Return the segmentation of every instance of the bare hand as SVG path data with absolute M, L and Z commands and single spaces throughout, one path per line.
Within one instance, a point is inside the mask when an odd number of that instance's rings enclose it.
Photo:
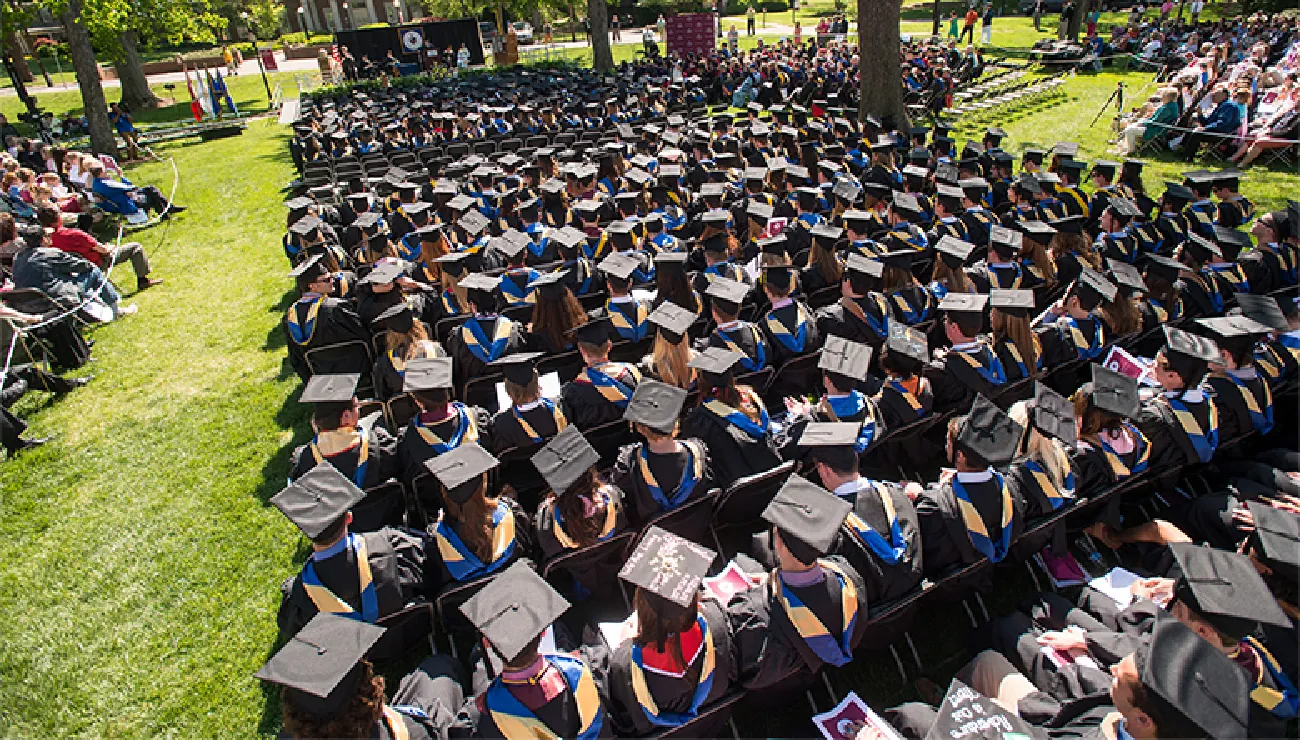
M 1118 549 L 1122 544 L 1118 537 L 1118 533 L 1108 524 L 1101 522 L 1097 522 L 1084 529 L 1089 535 L 1099 540 L 1108 548 L 1114 550 Z
M 1073 655 L 1087 653 L 1085 634 L 1081 629 L 1072 626 L 1062 631 L 1048 631 L 1041 635 L 1037 639 L 1038 644 Z
M 904 488 L 904 492 L 907 497 L 914 502 L 918 499 L 925 489 L 919 483 L 913 482 L 908 482 Z
M 1167 578 L 1150 578 L 1137 580 L 1130 587 L 1130 591 L 1137 599 L 1145 598 L 1157 603 L 1166 603 L 1172 598 L 1174 581 Z
M 411 278 L 406 276 L 401 276 L 396 279 L 395 283 L 402 288 L 406 290 L 419 290 L 422 286 Z
M 1232 518 L 1236 528 L 1244 532 L 1253 532 L 1255 528 L 1255 524 L 1252 513 L 1248 509 L 1244 508 L 1237 508 L 1232 511 Z

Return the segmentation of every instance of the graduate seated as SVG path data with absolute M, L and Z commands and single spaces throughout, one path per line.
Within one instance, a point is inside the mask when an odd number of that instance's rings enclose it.
M 498 299 L 495 293 L 501 279 L 474 272 L 460 280 L 459 287 L 465 290 L 470 316 L 446 339 L 446 349 L 455 362 L 457 387 L 463 387 L 468 380 L 483 375 L 488 364 L 522 349 L 525 345 L 522 326 L 498 313 Z
M 505 391 L 511 402 L 510 407 L 497 413 L 492 422 L 492 445 L 496 455 L 511 449 L 543 444 L 568 426 L 568 421 L 559 403 L 542 395 L 535 363 L 544 355 L 534 352 L 511 354 L 494 362 L 491 367 L 501 369 Z
M 1219 360 L 1210 363 L 1210 372 L 1205 381 L 1214 398 L 1214 402 L 1219 414 L 1220 441 L 1227 442 L 1254 432 L 1264 436 L 1273 429 L 1273 407 L 1272 396 L 1266 381 L 1260 377 L 1254 365 L 1254 349 L 1257 342 L 1269 333 L 1269 328 L 1245 316 L 1224 316 L 1195 320 L 1194 326 L 1199 332 L 1207 334 L 1214 340 L 1219 350 Z
M 559 273 L 550 273 L 537 278 L 530 283 L 534 303 L 531 313 L 531 320 L 527 327 L 527 339 L 532 348 L 554 356 L 574 349 L 573 330 L 587 320 L 588 316 Z
M 993 225 L 990 230 L 989 250 L 987 260 L 970 267 L 966 271 L 977 292 L 986 293 L 993 289 L 1014 290 L 1025 288 L 1024 269 L 1017 258 L 1022 249 L 1023 237 L 1020 232 L 1001 226 Z
M 771 538 L 776 567 L 767 573 L 761 585 L 734 596 L 728 606 L 740 683 L 750 690 L 794 688 L 790 680 L 797 673 L 809 678 L 825 665 L 842 666 L 852 660 L 868 615 L 867 587 L 862 578 L 844 558 L 830 554 L 853 505 L 797 475 L 792 475 L 763 512 L 763 519 L 773 526 Z M 760 564 L 741 554 L 735 560 L 749 574 L 764 572 Z
M 690 390 L 695 387 L 695 371 L 688 365 L 695 357 L 688 334 L 690 328 L 697 318 L 696 314 L 669 301 L 664 301 L 656 306 L 647 319 L 656 332 L 650 354 L 641 359 L 639 369 L 644 375 L 681 389 Z
M 562 404 L 566 417 L 580 429 L 585 430 L 621 419 L 636 387 L 641 381 L 641 374 L 634 365 L 608 360 L 613 338 L 613 327 L 608 318 L 600 317 L 588 321 L 575 329 L 574 336 L 585 366 L 573 381 L 566 383 L 562 389 Z
M 686 390 L 648 379 L 638 386 L 624 415 L 634 431 L 645 440 L 622 448 L 610 476 L 617 488 L 626 493 L 632 522 L 643 523 L 707 494 L 713 486 L 713 476 L 708 450 L 699 439 L 678 439 L 679 418 L 687 395 Z
M 456 676 L 461 670 L 450 656 L 434 655 L 425 658 L 417 669 L 403 678 L 389 700 L 385 695 L 385 680 L 364 656 L 386 632 L 385 628 L 333 614 L 318 614 L 288 642 L 254 675 L 258 678 L 280 686 L 279 699 L 284 736 L 296 740 L 327 737 L 354 740 L 373 738 L 408 738 L 412 740 L 429 740 L 446 737 L 448 728 L 455 726 L 465 697 Z
M 502 273 L 499 289 L 507 308 L 532 304 L 536 302 L 534 282 L 541 276 L 539 272 L 527 266 L 528 245 L 532 243 L 529 236 L 511 228 L 491 241 L 491 248 L 498 250 L 506 257 L 506 270 Z
M 515 563 L 461 606 L 461 611 L 480 632 L 487 651 L 502 665 L 484 686 L 475 686 L 477 695 L 463 706 L 460 724 L 472 729 L 471 737 L 513 740 L 534 740 L 540 737 L 592 739 L 613 737 L 613 727 L 602 701 L 595 674 L 581 649 L 577 654 L 538 652 L 545 631 L 568 610 L 570 604 L 525 563 Z
M 879 365 L 886 378 L 872 399 L 879 412 L 879 417 L 885 429 L 898 429 L 930 415 L 934 404 L 934 395 L 928 380 L 921 375 L 930 358 L 928 343 L 924 334 L 915 329 L 895 324 L 890 326 L 890 338 L 881 349 Z
M 376 532 L 361 534 L 348 532 L 352 517 L 350 510 L 366 495 L 331 465 L 322 462 L 270 499 L 272 504 L 294 523 L 312 543 L 312 551 L 300 574 L 286 580 L 281 586 L 282 601 L 276 619 L 282 635 L 293 636 L 319 613 L 332 613 L 371 623 L 397 612 L 423 593 L 425 536 L 386 527 Z
M 1002 562 L 1023 527 L 1023 498 L 1015 488 L 1016 481 L 994 469 L 994 465 L 1005 465 L 1012 457 L 1021 434 L 1020 426 L 985 397 L 977 396 L 969 415 L 951 418 L 947 431 L 947 456 L 955 471 L 946 471 L 939 482 L 923 489 L 915 484 L 909 484 L 909 495 L 915 503 L 920 523 L 926 575 L 937 579 L 953 568 L 970 564 L 985 558 L 994 563 Z
M 944 331 L 951 345 L 946 351 L 938 351 L 923 372 L 933 388 L 935 410 L 940 413 L 967 408 L 976 395 L 990 396 L 1007 383 L 1007 374 L 995 351 L 980 335 L 984 320 L 984 312 L 989 300 L 987 295 L 966 293 L 948 293 L 938 306 L 944 313 Z
M 1015 403 L 1007 413 L 1023 429 L 1009 473 L 1022 500 L 1027 520 L 1051 514 L 1059 509 L 1073 505 L 1078 489 L 1078 482 L 1070 452 L 1077 440 L 1074 405 L 1068 399 L 1056 393 L 1040 382 L 1035 385 L 1035 395 L 1032 401 Z
M 425 463 L 431 458 L 443 454 L 464 444 L 475 443 L 485 447 L 492 447 L 492 417 L 488 412 L 476 406 L 470 406 L 452 399 L 453 361 L 449 358 L 415 359 L 408 365 L 403 389 L 417 405 L 418 412 L 398 434 L 397 456 L 403 482 L 408 485 L 426 471 Z M 429 511 L 435 511 L 440 503 L 436 500 L 424 502 Z
M 716 327 L 710 335 L 697 341 L 694 346 L 697 352 L 709 348 L 721 348 L 742 354 L 740 365 L 744 372 L 749 373 L 760 371 L 769 364 L 767 341 L 762 330 L 753 324 L 738 318 L 741 306 L 749 294 L 750 286 L 744 283 L 719 277 L 711 281 L 706 292 L 710 300 L 712 314 Z
M 1273 390 L 1295 378 L 1300 364 L 1300 303 L 1288 296 L 1267 296 L 1243 295 L 1238 297 L 1238 305 L 1243 315 L 1269 328 L 1269 333 L 1257 343 L 1253 351 L 1253 360 L 1261 375 Z
M 810 422 L 853 422 L 856 430 L 854 444 L 856 452 L 863 453 L 885 432 L 875 401 L 857 388 L 868 380 L 872 349 L 868 346 L 833 336 L 828 338 L 819 358 L 824 394 L 815 405 L 801 399 L 787 398 L 786 440 L 783 453 L 789 460 L 798 458 L 803 455 L 793 446 Z
M 615 332 L 622 341 L 639 342 L 647 337 L 651 329 L 648 319 L 651 309 L 651 302 L 633 297 L 630 293 L 633 274 L 641 266 L 634 253 L 626 252 L 614 252 L 601 261 L 598 266 L 605 279 L 609 296 L 603 308 L 604 315 L 610 320 Z
M 1137 419 L 1139 427 L 1152 443 L 1152 468 L 1156 470 L 1187 464 L 1207 463 L 1212 459 L 1219 442 L 1219 417 L 1217 404 L 1201 387 L 1210 363 L 1221 358 L 1214 341 L 1165 325 L 1165 345 L 1154 360 L 1153 375 L 1162 388 L 1159 394 L 1143 402 Z
M 498 461 L 477 443 L 467 443 L 430 459 L 425 464 L 442 486 L 443 508 L 436 522 L 428 527 L 434 547 L 426 548 L 426 582 L 430 593 L 499 572 L 515 561 L 527 557 L 531 549 L 533 532 L 530 520 L 515 501 L 491 489 L 489 472 L 498 466 Z
M 591 546 L 614 536 L 627 528 L 628 521 L 623 492 L 619 487 L 599 480 L 595 469 L 600 456 L 575 427 L 566 428 L 532 457 L 532 463 L 551 490 L 538 509 L 536 519 L 538 545 L 544 558 L 549 560 L 567 552 Z M 577 598 L 610 591 L 612 572 L 597 572 L 593 569 L 589 573 L 576 574 L 571 593 Z
M 762 399 L 752 387 L 735 384 L 735 373 L 744 355 L 724 349 L 710 348 L 698 354 L 688 365 L 698 373 L 700 392 L 699 404 L 688 412 L 681 428 L 681 436 L 700 439 L 712 458 L 715 485 L 724 489 L 739 479 L 769 470 L 782 463 L 773 435 L 771 420 Z
M 391 307 L 377 317 L 376 324 L 384 333 L 385 349 L 375 362 L 371 376 L 375 387 L 375 397 L 380 400 L 386 400 L 403 393 L 404 379 L 408 364 L 412 360 L 428 358 L 445 357 L 445 353 L 438 343 L 430 339 L 423 323 L 418 321 L 409 305 L 403 301 Z
M 1008 382 L 1013 383 L 1038 376 L 1043 368 L 1043 354 L 1041 342 L 1031 326 L 1029 316 L 1035 305 L 1033 291 L 1019 289 L 1015 290 L 993 289 L 990 293 L 990 341 L 1007 375 Z
M 890 237 L 894 251 L 882 253 L 878 258 L 884 265 L 882 275 L 882 292 L 888 299 L 895 320 L 907 326 L 912 326 L 930 320 L 936 312 L 938 302 L 932 293 L 919 283 L 913 273 L 913 264 L 926 257 L 925 253 L 894 237 Z
M 791 296 L 797 287 L 795 269 L 787 265 L 774 265 L 763 269 L 762 286 L 771 307 L 761 322 L 765 335 L 765 344 L 770 350 L 770 364 L 778 369 L 789 360 L 816 350 L 822 344 L 813 313 L 804 302 Z M 715 309 L 719 303 L 714 300 Z
M 883 272 L 883 263 L 851 252 L 846 261 L 840 285 L 842 296 L 837 303 L 819 309 L 817 313 L 818 332 L 822 337 L 837 336 L 877 348 L 888 336 L 890 311 L 888 301 L 878 290 Z
M 725 607 L 712 598 L 701 598 L 700 585 L 716 555 L 713 551 L 653 526 L 628 558 L 618 577 L 634 586 L 635 633 L 612 649 L 609 661 L 608 688 L 610 716 L 620 737 L 639 736 L 680 726 L 696 718 L 710 703 L 726 695 L 736 680 L 736 658 L 733 652 L 730 626 Z M 708 737 L 717 735 L 721 727 L 693 727 L 695 737 Z
M 362 420 L 355 394 L 359 375 L 317 375 L 309 379 L 300 398 L 300 402 L 312 405 L 312 425 L 316 433 L 310 442 L 295 449 L 290 460 L 290 480 L 297 479 L 322 462 L 328 462 L 362 490 L 369 490 L 394 478 L 397 472 L 396 440 L 380 426 L 378 412 Z
M 1093 313 L 1101 304 L 1115 299 L 1118 289 L 1107 278 L 1085 266 L 1064 296 L 1040 315 L 1034 323 L 1035 328 L 1042 346 L 1043 366 L 1050 368 L 1074 360 L 1090 360 L 1099 358 L 1107 346 L 1103 322 Z
M 1128 478 L 1146 472 L 1150 465 L 1152 454 L 1151 442 L 1135 423 L 1141 408 L 1138 385 L 1134 379 L 1098 364 L 1092 364 L 1090 382 L 1084 384 L 1071 396 L 1077 432 L 1072 456 L 1078 475 L 1076 490 L 1087 492 L 1099 491 Z
M 296 281 L 301 296 L 288 310 L 283 324 L 290 364 L 304 381 L 312 375 L 313 367 L 306 359 L 309 350 L 350 342 L 369 343 L 369 334 L 351 304 L 338 298 L 330 297 L 335 287 L 335 280 L 321 263 L 321 255 L 316 255 L 299 264 L 290 274 Z M 314 361 L 315 373 L 370 371 L 366 366 L 367 354 L 363 348 L 355 347 L 351 356 L 344 358 L 318 358 Z

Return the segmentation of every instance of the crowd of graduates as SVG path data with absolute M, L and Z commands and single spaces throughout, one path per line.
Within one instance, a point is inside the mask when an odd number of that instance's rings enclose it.
M 890 641 L 874 627 L 902 606 L 960 600 L 987 587 L 996 566 L 1032 556 L 1069 557 L 1066 533 L 1080 531 L 1142 563 L 1132 605 L 1120 610 L 1088 587 L 1076 603 L 1044 593 L 982 631 L 988 648 L 960 673 L 970 686 L 1016 714 L 1037 737 L 1279 737 L 1295 714 L 1297 477 L 1295 398 L 1300 321 L 1295 295 L 1300 206 L 1258 213 L 1232 171 L 1194 171 L 1147 194 L 1140 160 L 1083 162 L 1071 142 L 1011 155 L 998 128 L 958 148 L 945 127 L 898 129 L 852 110 L 823 88 L 805 103 L 753 103 L 740 117 L 692 106 L 690 89 L 656 77 L 586 78 L 593 102 L 564 103 L 561 88 L 509 73 L 484 84 L 318 98 L 304 105 L 294 148 L 331 141 L 330 178 L 289 201 L 285 246 L 299 294 L 283 319 L 289 361 L 304 380 L 314 436 L 293 453 L 290 485 L 271 500 L 312 543 L 306 566 L 283 584 L 278 625 L 288 641 L 257 675 L 282 686 L 284 728 L 291 737 L 583 737 L 720 734 L 727 716 L 709 710 L 736 697 L 764 708 Z M 420 645 L 431 628 L 443 646 L 387 696 L 373 662 Z M 907 737 L 926 737 L 937 711 L 913 703 L 883 713 Z M 700 585 L 733 561 L 745 585 L 725 597 Z M 415 158 L 400 143 L 433 132 L 436 140 Z M 634 614 L 619 633 L 592 627 Z M 373 146 L 376 130 L 399 146 Z M 1155 501 L 1162 518 L 1140 515 Z

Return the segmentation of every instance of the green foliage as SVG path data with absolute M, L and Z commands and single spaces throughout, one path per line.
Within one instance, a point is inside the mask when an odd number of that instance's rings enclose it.
M 207 0 L 86 0 L 81 19 L 90 33 L 97 52 L 109 61 L 122 62 L 121 33 L 134 30 L 140 47 L 146 49 L 167 45 L 173 46 L 188 43 L 213 43 L 228 24 L 227 19 L 212 11 Z
M 255 36 L 264 40 L 276 37 L 287 12 L 283 3 L 278 0 L 246 0 L 245 10 L 249 15 L 248 21 Z

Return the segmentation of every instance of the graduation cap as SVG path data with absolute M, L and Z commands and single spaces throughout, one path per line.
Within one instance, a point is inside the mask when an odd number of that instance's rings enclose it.
M 661 333 L 665 333 L 667 338 L 673 343 L 680 342 L 696 319 L 696 315 L 688 310 L 666 300 L 655 308 L 648 317 L 648 321 L 659 327 Z
M 936 187 L 937 197 L 943 200 L 948 201 L 958 202 L 965 197 L 964 191 L 958 187 L 944 183 L 939 183 Z
M 1289 323 L 1274 298 L 1270 296 L 1238 293 L 1235 298 L 1242 315 L 1249 318 L 1275 332 L 1285 332 L 1289 330 Z
M 1183 173 L 1184 183 L 1191 183 L 1192 188 L 1199 187 L 1208 187 L 1216 180 L 1216 173 L 1205 170 L 1195 170 Z
M 453 252 L 439 257 L 434 261 L 440 266 L 441 270 L 452 276 L 457 277 L 464 275 L 468 268 L 464 261 L 473 256 L 465 252 Z
M 1100 410 L 1128 418 L 1134 418 L 1139 411 L 1140 399 L 1137 381 L 1133 378 L 1094 362 L 1091 366 L 1091 382 L 1081 389 L 1091 398 L 1092 404 Z
M 1172 286 L 1178 279 L 1182 271 L 1188 269 L 1184 264 L 1167 256 L 1156 254 L 1148 254 L 1143 272 L 1166 279 Z
M 1035 307 L 1035 298 L 1032 290 L 992 289 L 989 294 L 989 303 L 991 307 L 997 309 L 1000 313 L 1016 317 L 1026 317 Z
M 1142 215 L 1142 210 L 1131 200 L 1117 196 L 1112 196 L 1108 202 L 1108 207 L 1117 217 L 1130 218 L 1136 217 Z
M 292 269 L 289 275 L 298 280 L 300 285 L 304 285 L 309 284 L 321 276 L 326 274 L 326 269 L 320 264 L 323 254 L 314 254 L 307 258 Z
M 460 606 L 461 612 L 489 642 L 504 661 L 513 661 L 569 608 L 569 602 L 534 571 L 528 563 L 518 560 Z
M 577 341 L 592 345 L 601 345 L 611 340 L 612 334 L 612 326 L 608 318 L 602 316 L 590 320 L 572 330 Z
M 988 295 L 980 294 L 949 292 L 941 301 L 938 308 L 944 312 L 973 313 L 982 313 L 985 309 L 989 299 Z
M 1092 174 L 1101 174 L 1109 179 L 1113 179 L 1116 172 L 1120 166 L 1117 162 L 1105 160 L 1097 160 L 1092 168 Z
M 828 372 L 847 377 L 856 381 L 864 381 L 868 374 L 873 351 L 870 346 L 832 335 L 827 337 L 826 342 L 820 352 L 818 367 Z
M 1213 337 L 1218 347 L 1239 353 L 1249 351 L 1258 339 L 1266 335 L 1271 331 L 1269 327 L 1243 315 L 1229 315 L 1216 317 L 1195 319 L 1195 323 L 1198 327 Z
M 851 252 L 848 256 L 845 262 L 845 268 L 850 272 L 875 278 L 880 278 L 883 274 L 883 263 L 875 259 L 870 259 L 857 252 Z
M 797 444 L 802 447 L 846 447 L 852 449 L 856 443 L 862 422 L 811 422 L 806 424 L 798 440 Z
M 1214 229 L 1214 240 L 1220 248 L 1223 260 L 1230 262 L 1235 261 L 1242 251 L 1253 246 L 1250 235 L 1240 230 L 1215 224 Z
M 716 347 L 709 347 L 694 356 L 688 363 L 688 367 L 713 376 L 724 376 L 730 373 L 733 369 L 744 357 L 742 353 Z
M 386 330 L 403 334 L 410 331 L 414 324 L 414 314 L 407 302 L 403 300 L 384 310 L 374 319 L 373 324 Z
M 1026 148 L 1022 154 L 1022 162 L 1032 162 L 1040 166 L 1042 165 L 1046 153 L 1044 150 L 1036 148 Z
M 475 200 L 463 194 L 459 194 L 448 200 L 447 205 L 452 211 L 457 212 L 464 211 L 475 205 Z
M 403 275 L 402 265 L 394 261 L 384 261 L 375 265 L 359 283 L 363 284 L 380 285 L 385 285 L 393 282 Z
M 1220 740 L 1244 740 L 1247 736 L 1248 715 L 1251 710 L 1251 683 L 1245 672 L 1217 646 L 1201 637 L 1175 618 L 1162 614 L 1156 618 L 1146 650 L 1139 649 L 1138 658 L 1141 682 L 1148 694 L 1166 704 L 1171 712 L 1180 715 L 1200 730 L 1199 735 Z
M 1300 572 L 1300 516 L 1287 511 L 1280 510 L 1261 502 L 1252 501 L 1245 504 L 1252 515 L 1255 527 L 1249 539 L 1255 550 L 1255 556 L 1267 565 L 1281 578 L 1294 582 Z
M 613 252 L 599 262 L 597 266 L 601 271 L 618 279 L 625 281 L 629 280 L 634 272 L 640 267 L 640 263 L 634 254 L 627 252 Z
M 480 477 L 497 467 L 498 460 L 475 442 L 466 442 L 450 450 L 427 460 L 424 464 L 426 469 L 436 477 L 443 486 L 451 500 L 461 506 L 469 500 L 477 490 Z
M 1052 152 L 1063 157 L 1073 158 L 1078 154 L 1079 146 L 1076 142 L 1057 142 L 1052 148 Z
M 337 522 L 355 505 L 365 497 L 365 493 L 327 461 L 322 461 L 269 500 L 278 509 L 310 539 L 315 539 Z
M 543 353 L 537 352 L 522 352 L 504 356 L 488 364 L 492 367 L 499 368 L 505 380 L 517 385 L 526 387 L 536 379 L 536 364 L 539 358 L 543 357 Z
M 1200 263 L 1206 263 L 1222 257 L 1222 252 L 1218 245 L 1196 233 L 1189 232 L 1186 239 L 1182 244 L 1182 249 L 1188 252 L 1191 257 Z
M 308 239 L 314 237 L 320 227 L 323 223 L 321 219 L 314 215 L 307 215 L 292 224 L 289 229 L 291 233 L 301 238 Z
M 978 693 L 957 678 L 953 678 L 943 699 L 938 706 L 933 723 L 925 735 L 923 740 L 950 740 L 957 737 L 966 740 L 1027 740 L 1041 735 L 1037 728 L 1031 727 L 1013 711 L 1003 707 L 993 699 Z
M 1281 609 L 1249 558 L 1236 552 L 1198 546 L 1190 543 L 1178 543 L 1169 545 L 1182 574 L 1174 585 L 1174 599 L 1180 601 L 1230 638 L 1239 639 L 1255 631 L 1260 623 L 1284 628 L 1292 627 L 1290 621 Z
M 998 225 L 992 225 L 989 230 L 990 240 L 990 248 L 1000 256 L 1013 256 L 1020 251 L 1022 244 L 1022 236 L 1020 232 Z
M 975 248 L 973 244 L 949 235 L 943 235 L 935 247 L 940 257 L 952 268 L 959 268 L 964 264 Z
M 712 550 L 655 526 L 650 526 L 619 572 L 619 578 L 682 607 L 689 607 L 697 597 L 701 583 L 716 555 Z
M 796 474 L 791 475 L 762 513 L 763 519 L 777 528 L 781 534 L 782 541 L 798 561 L 808 564 L 829 552 L 837 537 L 841 526 L 853 507 L 848 502 Z
M 889 326 L 889 335 L 885 346 L 890 354 L 903 356 L 922 364 L 929 362 L 930 356 L 926 335 L 918 330 L 898 322 L 890 321 Z
M 1123 261 L 1107 258 L 1106 263 L 1109 271 L 1118 289 L 1128 296 L 1137 293 L 1145 293 L 1148 289 L 1140 271 L 1135 266 Z
M 354 397 L 356 389 L 360 379 L 360 374 L 318 374 L 313 376 L 308 380 L 300 398 L 300 402 L 313 404 L 332 403 L 350 403 Z
M 476 210 L 465 212 L 457 221 L 457 225 L 465 231 L 471 237 L 475 236 L 484 230 L 489 224 L 489 220 L 480 212 Z
M 956 443 L 992 465 L 1004 464 L 1012 459 L 1024 430 L 1005 412 L 983 395 L 978 394 L 956 438 Z
M 637 386 L 622 418 L 630 422 L 642 424 L 663 434 L 670 434 L 674 431 L 687 394 L 685 390 L 658 381 L 646 380 Z
M 296 634 L 255 674 L 257 678 L 287 687 L 285 700 L 297 710 L 322 720 L 330 719 L 350 705 L 364 674 L 363 660 L 370 649 L 386 631 L 384 627 L 326 612 L 319 612 Z
M 1185 204 L 1195 200 L 1196 196 L 1194 192 L 1189 188 L 1179 183 L 1165 182 L 1166 187 L 1163 196 L 1163 200 L 1176 204 L 1180 203 Z
M 570 249 L 575 249 L 580 245 L 586 242 L 587 238 L 586 234 L 579 230 L 571 226 L 566 226 L 550 232 L 550 239 L 557 242 L 561 246 Z
M 1067 216 L 1062 218 L 1054 219 L 1048 222 L 1058 233 L 1077 234 L 1081 234 L 1083 230 L 1085 219 L 1081 216 Z
M 914 262 L 925 256 L 924 252 L 914 249 L 904 241 L 895 236 L 889 238 L 894 242 L 895 250 L 876 255 L 876 259 L 888 266 L 905 270 L 909 270 Z
M 560 494 L 564 493 L 588 471 L 599 462 L 599 455 L 574 424 L 569 425 L 532 456 L 531 461 L 553 492 Z
M 1195 386 L 1203 374 L 1207 363 L 1220 361 L 1221 356 L 1218 348 L 1214 341 L 1208 338 L 1198 336 L 1166 324 L 1163 326 L 1165 337 L 1164 355 L 1171 367 L 1183 377 L 1189 387 Z
M 1035 392 L 1029 415 L 1029 422 L 1042 433 L 1059 440 L 1068 447 L 1073 446 L 1077 438 L 1074 406 L 1070 400 L 1050 388 L 1040 381 L 1035 381 Z
M 765 223 L 771 219 L 774 213 L 774 207 L 757 201 L 749 201 L 747 208 L 747 214 L 753 219 L 761 223 Z
M 654 256 L 654 263 L 657 270 L 667 269 L 671 270 L 684 271 L 688 255 L 686 252 L 660 252 Z
M 285 203 L 286 207 L 291 211 L 295 211 L 304 210 L 316 204 L 314 200 L 306 197 L 300 196 L 290 200 Z
M 1117 293 L 1117 287 L 1105 277 L 1091 268 L 1083 267 L 1079 276 L 1075 281 L 1071 289 L 1072 294 L 1078 297 L 1085 310 L 1090 310 L 1102 301 L 1109 302 L 1113 301 Z
M 922 209 L 918 200 L 914 195 L 906 193 L 895 191 L 892 197 L 892 208 L 894 212 L 910 216 L 916 216 L 920 214 Z
M 715 304 L 730 314 L 736 313 L 748 294 L 751 287 L 744 283 L 726 278 L 717 277 L 709 285 L 705 294 L 715 300 Z
M 1076 176 L 1080 173 L 1087 167 L 1087 163 L 1082 161 L 1071 158 L 1067 158 L 1060 161 L 1058 167 L 1060 171 L 1074 173 Z
M 402 391 L 406 393 L 439 390 L 449 390 L 453 388 L 453 360 L 449 357 L 437 357 L 433 358 L 416 358 L 408 361 L 403 377 L 403 384 Z
M 841 238 L 844 232 L 843 228 L 823 222 L 813 227 L 808 231 L 814 240 L 821 239 L 825 240 L 832 245 Z
M 501 279 L 499 275 L 490 276 L 482 273 L 474 273 L 469 275 L 460 281 L 459 286 L 467 290 L 471 291 L 490 294 L 497 289 Z

